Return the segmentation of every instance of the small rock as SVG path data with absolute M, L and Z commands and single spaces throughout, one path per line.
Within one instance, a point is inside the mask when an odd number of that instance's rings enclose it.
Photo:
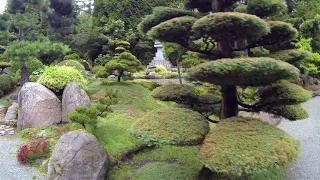
M 39 138 L 44 139 L 46 138 L 46 135 L 45 130 L 42 130 L 39 134 Z
M 14 135 L 14 132 L 8 132 L 8 135 Z
M 4 136 L 6 133 L 5 131 L 0 131 L 0 135 Z
M 17 119 L 18 111 L 18 105 L 19 107 L 18 103 L 14 102 L 12 104 L 8 109 L 4 118 L 6 122 L 7 121 L 17 120 L 15 119 Z

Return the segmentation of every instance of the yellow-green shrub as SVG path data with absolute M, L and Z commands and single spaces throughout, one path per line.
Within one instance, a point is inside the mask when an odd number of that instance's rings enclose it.
M 72 67 L 64 66 L 49 66 L 51 67 L 46 67 L 44 72 L 43 75 L 39 78 L 38 82 L 43 85 L 52 90 L 56 92 L 63 90 L 66 85 L 72 82 L 76 82 L 82 89 L 87 84 L 87 80 L 86 79 L 80 71 Z

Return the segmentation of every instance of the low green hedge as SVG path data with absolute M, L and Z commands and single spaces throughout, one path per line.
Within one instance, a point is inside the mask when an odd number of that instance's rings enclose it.
M 281 180 L 285 172 L 288 163 L 297 160 L 299 153 L 299 142 L 280 129 L 258 119 L 238 117 L 233 117 L 222 121 L 208 134 L 200 148 L 200 154 L 204 158 L 206 166 L 212 171 L 214 172 L 214 179 L 239 179 L 254 180 L 258 179 L 273 180 Z

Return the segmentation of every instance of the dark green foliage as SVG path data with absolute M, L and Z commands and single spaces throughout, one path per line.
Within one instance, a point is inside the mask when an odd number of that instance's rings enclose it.
M 97 108 L 93 107 L 83 107 L 79 106 L 81 107 L 76 107 L 75 111 L 71 113 L 70 113 L 66 116 L 74 123 L 78 123 L 82 125 L 85 128 L 90 131 L 96 129 L 97 125 L 98 112 Z
M 269 56 L 270 52 L 270 51 L 262 47 L 258 47 L 250 49 L 251 55 L 250 57 L 265 57 Z M 275 59 L 277 59 L 276 57 Z
M 67 15 L 69 15 L 73 13 L 73 1 L 71 0 L 50 0 L 50 7 L 54 9 L 56 13 L 66 16 Z
M 165 21 L 178 17 L 188 16 L 195 17 L 199 17 L 195 12 L 184 10 L 174 8 L 164 7 L 157 7 L 153 9 L 153 14 L 151 15 L 146 16 L 143 20 L 139 25 L 138 28 L 141 32 L 146 33 L 152 28 L 157 25 Z
M 86 76 L 85 69 L 83 65 L 77 61 L 73 60 L 65 60 L 57 64 L 57 66 L 66 66 L 73 67 L 78 70 L 85 76 Z
M 120 81 L 120 78 L 123 76 L 124 72 L 128 72 L 132 73 L 136 72 L 141 69 L 141 63 L 135 56 L 128 52 L 124 52 L 119 55 L 114 57 L 112 60 L 107 63 L 105 67 L 107 72 L 110 74 L 114 74 L 118 76 L 118 81 Z
M 98 99 L 96 104 L 94 104 L 94 107 L 96 107 L 98 111 L 98 116 L 102 117 L 106 117 L 108 113 L 112 112 L 111 105 L 114 105 L 118 103 L 118 91 L 114 89 L 110 88 L 107 88 L 105 89 L 106 97 Z
M 11 88 L 12 90 L 14 86 L 14 83 L 12 79 L 9 75 L 0 75 L 0 97 L 1 97 L 7 93 L 10 92 Z
M 215 84 L 222 85 L 232 85 L 255 86 L 260 86 L 270 84 L 282 79 L 298 78 L 299 70 L 293 66 L 287 63 L 269 58 L 239 58 L 237 59 L 223 59 L 215 61 L 204 63 L 200 65 L 190 69 L 188 72 L 188 78 L 192 80 L 198 80 Z
M 319 51 L 320 49 L 320 40 L 319 36 L 320 32 L 320 15 L 317 15 L 312 19 L 307 20 L 301 24 L 300 29 L 300 33 L 302 37 L 307 38 L 312 38 L 312 43 L 311 41 L 312 49 L 315 51 Z
M 237 117 L 233 117 L 225 120 L 217 124 L 216 128 L 212 129 L 205 139 L 203 144 L 200 149 L 200 153 L 204 158 L 206 166 L 215 172 L 216 177 L 220 177 L 220 179 L 254 179 L 253 177 L 265 176 L 270 177 L 264 179 L 272 179 L 271 177 L 275 174 L 284 175 L 285 167 L 292 161 L 297 160 L 299 153 L 299 142 L 294 139 L 280 129 L 258 119 Z M 284 177 L 277 177 L 276 179 L 280 180 Z
M 262 18 L 267 17 L 273 16 L 279 14 L 284 13 L 286 9 L 286 5 L 284 0 L 248 0 L 247 3 L 247 13 L 256 15 Z
M 187 109 L 181 108 L 165 108 L 163 109 L 157 109 L 152 111 L 148 113 L 140 119 L 132 126 L 131 133 L 136 137 L 140 139 L 144 142 L 151 146 L 156 145 L 187 145 L 200 144 L 209 130 L 209 125 L 207 121 L 199 114 L 193 111 Z
M 179 164 L 162 162 L 154 162 L 143 166 L 143 167 L 137 170 L 136 175 L 134 179 L 139 180 L 184 180 L 192 178 L 193 172 L 188 171 L 188 168 L 180 165 Z
M 70 54 L 63 57 L 65 58 L 62 59 L 67 60 L 77 60 L 81 59 L 79 55 L 76 53 L 72 53 L 74 54 Z
M 186 16 L 182 17 L 177 17 L 159 24 L 158 25 L 153 27 L 147 34 L 150 38 L 157 39 L 168 42 L 182 43 L 186 43 L 186 39 L 191 35 L 191 31 L 193 23 L 197 20 L 196 18 L 189 16 Z
M 200 11 L 200 12 L 207 13 L 213 11 L 224 11 L 226 9 L 231 7 L 234 3 L 238 1 L 239 0 L 222 0 L 224 1 L 218 0 L 218 2 L 210 0 L 187 0 L 187 4 L 186 7 L 190 9 L 196 9 Z M 218 5 L 219 9 L 216 10 L 216 9 L 213 10 L 212 7 L 212 2 L 220 4 Z
M 270 27 L 270 32 L 266 35 L 262 37 L 257 41 L 250 42 L 250 44 L 254 44 L 255 46 L 253 47 L 268 45 L 274 44 L 287 42 L 292 40 L 298 37 L 298 32 L 291 24 L 279 21 L 268 21 L 268 23 Z
M 264 106 L 265 105 L 273 106 L 276 105 L 276 106 L 283 105 L 289 105 L 302 103 L 307 101 L 312 98 L 312 93 L 306 90 L 300 86 L 286 81 L 283 81 L 266 87 L 260 88 L 259 87 L 258 93 L 260 100 L 260 105 Z
M 213 13 L 203 17 L 196 21 L 192 28 L 194 32 L 198 34 L 201 38 L 204 34 L 208 35 L 217 41 L 225 40 L 230 39 L 234 40 L 243 39 L 257 39 L 269 33 L 270 29 L 268 25 L 265 21 L 261 19 L 256 16 L 243 13 L 233 12 L 221 12 L 217 13 Z
M 264 111 L 267 112 L 280 116 L 281 116 L 288 119 L 293 121 L 295 120 L 299 120 L 308 118 L 309 116 L 308 112 L 305 110 L 301 104 L 298 104 L 296 105 L 275 106 L 269 106 L 264 108 Z

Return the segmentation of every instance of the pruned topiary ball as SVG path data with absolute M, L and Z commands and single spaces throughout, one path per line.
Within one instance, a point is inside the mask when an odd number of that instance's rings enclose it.
M 215 84 L 222 85 L 232 85 L 255 86 L 261 86 L 269 84 L 274 83 L 279 80 L 284 79 L 297 78 L 299 74 L 299 70 L 292 65 L 285 62 L 275 60 L 271 58 L 262 57 L 260 58 L 245 58 L 227 59 L 223 59 L 215 61 L 207 62 L 192 68 L 188 72 L 188 78 L 191 80 L 198 80 Z
M 243 13 L 233 12 L 219 12 L 217 13 L 213 13 L 203 17 L 199 19 L 194 23 L 193 27 L 193 31 L 197 34 L 201 35 L 206 34 L 208 35 L 217 41 L 232 39 L 234 40 L 239 39 L 257 39 L 269 33 L 270 29 L 267 23 L 262 19 L 256 16 Z
M 133 135 L 149 145 L 191 145 L 200 144 L 209 130 L 209 125 L 205 118 L 198 113 L 188 109 L 182 108 L 175 108 L 171 107 L 169 108 L 157 109 L 152 111 L 148 113 L 142 118 L 136 121 L 136 122 L 130 130 Z
M 297 141 L 281 130 L 259 119 L 238 117 L 232 117 L 234 118 L 225 119 L 221 122 L 208 134 L 200 148 L 200 153 L 204 158 L 206 166 L 213 171 L 216 176 L 228 179 L 260 179 L 252 177 L 270 177 L 267 179 L 278 179 L 281 177 L 274 177 L 278 171 L 284 171 L 287 164 L 297 159 L 299 152 L 299 142 Z

